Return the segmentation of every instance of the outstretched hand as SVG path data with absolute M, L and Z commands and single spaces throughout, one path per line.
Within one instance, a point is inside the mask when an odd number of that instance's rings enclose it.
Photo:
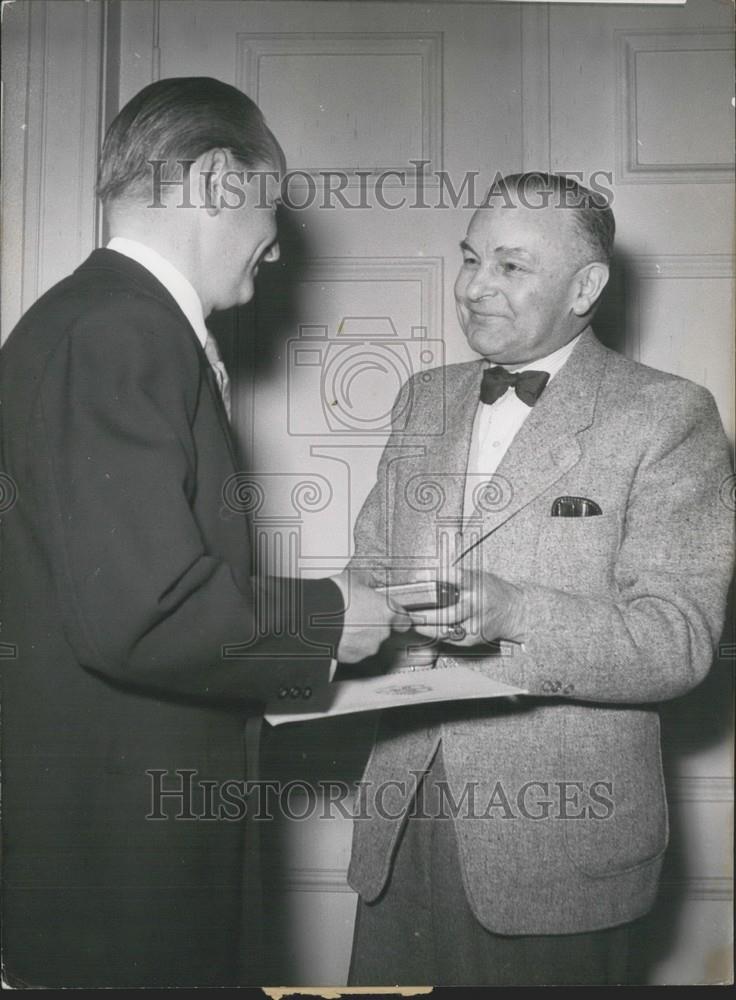
M 392 631 L 407 631 L 411 626 L 411 619 L 405 612 L 392 609 L 389 605 L 385 594 L 379 593 L 374 589 L 376 582 L 367 571 L 346 569 L 333 579 L 341 590 L 345 606 L 343 630 L 337 653 L 337 660 L 343 663 L 355 663 L 375 654 Z

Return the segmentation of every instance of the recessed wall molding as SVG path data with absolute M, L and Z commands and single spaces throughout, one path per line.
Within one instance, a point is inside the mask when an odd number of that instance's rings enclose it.
M 417 318 L 417 326 L 426 327 L 428 338 L 441 337 L 443 300 L 443 257 L 417 257 L 317 257 L 301 262 L 289 263 L 283 266 L 294 274 L 294 280 L 300 282 L 327 283 L 374 282 L 378 285 L 399 282 L 417 282 L 420 287 L 420 314 Z
M 734 183 L 732 88 L 734 37 L 731 31 L 702 29 L 698 31 L 642 32 L 632 33 L 617 31 L 615 36 L 617 52 L 617 139 L 618 183 Z M 701 89 L 713 95 L 709 105 L 691 103 L 688 82 L 696 74 L 708 77 Z
M 692 278 L 720 278 L 733 279 L 736 269 L 736 257 L 728 254 L 705 253 L 701 254 L 667 255 L 634 255 L 630 259 L 637 277 L 644 279 L 669 278 L 687 279 Z
M 551 167 L 551 96 L 550 85 L 549 4 L 520 4 L 521 32 L 521 101 L 522 169 L 526 171 L 549 171 Z
M 430 161 L 425 166 L 429 185 L 432 172 L 443 168 L 442 99 L 443 32 L 394 32 L 237 33 L 237 83 L 265 112 L 277 135 L 285 135 L 300 152 L 289 168 L 314 175 L 326 171 L 340 171 L 352 177 L 359 170 L 373 175 L 394 170 L 413 176 L 412 160 Z M 402 100 L 391 105 L 393 128 L 383 128 L 388 83 L 401 88 Z M 309 96 L 324 89 L 325 104 L 318 104 Z M 289 88 L 290 63 L 296 84 Z M 397 114 L 405 116 L 402 124 L 395 121 Z M 283 100 L 289 90 L 288 104 Z
M 355 893 L 347 882 L 347 868 L 288 866 L 275 881 L 274 890 L 283 893 L 292 892 Z M 733 887 L 732 880 L 725 876 L 693 876 L 674 880 L 662 879 L 660 893 L 666 896 L 684 896 L 689 900 L 730 901 L 733 897 Z
M 671 781 L 670 796 L 671 801 L 687 802 L 691 801 L 728 803 L 734 801 L 733 783 L 731 777 L 719 776 L 695 776 L 680 776 Z

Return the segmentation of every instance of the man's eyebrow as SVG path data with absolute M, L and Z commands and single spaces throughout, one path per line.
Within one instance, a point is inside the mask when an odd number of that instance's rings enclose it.
M 463 239 L 460 243 L 459 246 L 461 250 L 465 251 L 477 256 L 477 253 L 467 240 Z
M 512 247 L 503 245 L 495 248 L 494 253 L 509 254 L 519 256 L 523 256 L 530 259 L 534 259 L 534 255 L 524 248 L 522 247 Z

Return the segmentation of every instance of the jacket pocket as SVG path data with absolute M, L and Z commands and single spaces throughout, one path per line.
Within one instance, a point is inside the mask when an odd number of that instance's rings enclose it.
M 565 764 L 581 772 L 591 804 L 584 818 L 565 820 L 565 843 L 568 856 L 578 869 L 592 877 L 615 875 L 647 865 L 665 853 L 669 839 L 669 822 L 661 755 L 659 719 L 655 711 L 647 710 L 585 708 L 585 715 L 572 715 L 565 719 L 563 742 Z

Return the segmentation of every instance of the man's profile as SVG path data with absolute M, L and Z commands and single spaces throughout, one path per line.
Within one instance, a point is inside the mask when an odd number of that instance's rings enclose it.
M 374 652 L 399 618 L 357 576 L 315 580 L 253 578 L 247 518 L 223 504 L 223 488 L 238 468 L 228 420 L 229 380 L 205 321 L 209 313 L 249 302 L 260 264 L 278 259 L 276 215 L 278 184 L 231 208 L 222 195 L 230 173 L 275 172 L 283 168 L 283 153 L 255 104 L 235 88 L 210 78 L 176 78 L 150 84 L 121 109 L 105 137 L 98 180 L 112 239 L 26 312 L 3 348 L 3 469 L 17 491 L 17 502 L 3 519 L 3 636 L 18 652 L 3 665 L 3 956 L 5 977 L 14 985 L 47 987 L 228 986 L 251 981 L 257 956 L 242 935 L 243 823 L 212 820 L 202 799 L 206 789 L 244 777 L 244 720 L 270 698 L 304 701 L 330 677 L 335 657 L 350 664 Z M 164 162 L 169 177 L 185 162 L 194 198 L 183 207 L 180 187 L 165 188 L 162 207 L 152 208 L 152 165 Z M 167 774 L 167 819 L 150 818 L 150 771 Z M 193 775 L 200 799 L 185 802 L 182 788 Z M 226 645 L 245 649 L 240 657 L 223 656 Z

